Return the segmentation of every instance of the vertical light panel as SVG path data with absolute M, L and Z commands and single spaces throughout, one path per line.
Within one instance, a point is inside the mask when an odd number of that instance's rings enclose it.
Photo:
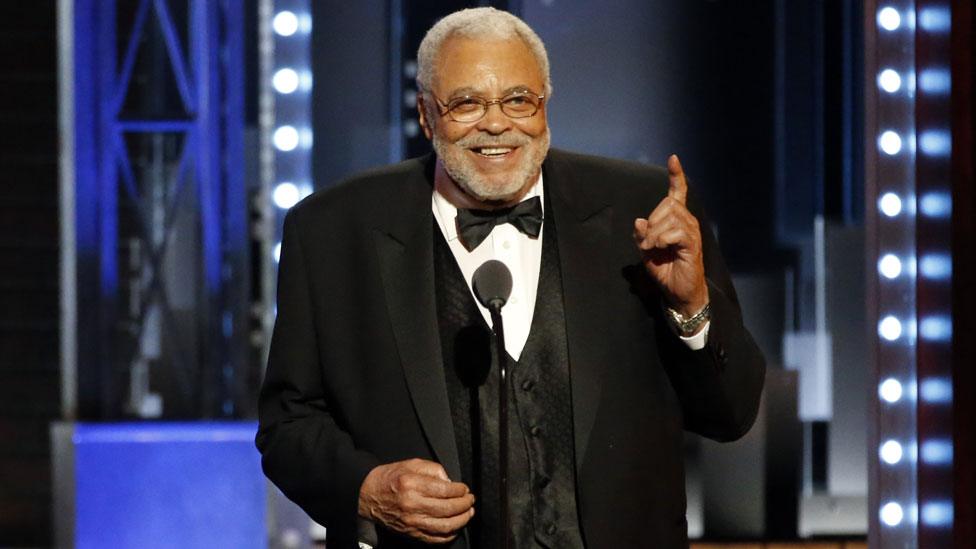
M 952 196 L 950 187 L 952 144 L 950 92 L 952 85 L 950 73 L 951 50 L 950 46 L 951 14 L 948 0 L 916 0 L 916 55 L 917 89 L 915 110 L 918 141 L 916 180 L 918 211 L 916 222 L 916 254 L 919 259 L 917 284 L 918 350 L 918 436 L 919 446 L 918 477 L 919 547 L 949 547 L 953 545 L 953 467 L 954 457 L 952 425 L 952 281 L 951 240 Z
M 309 0 L 262 0 L 259 6 L 261 72 L 260 125 L 262 133 L 261 160 L 262 194 L 258 208 L 261 213 L 264 248 L 266 275 L 265 295 L 269 296 L 264 332 L 269 335 L 274 318 L 274 285 L 281 246 L 282 224 L 286 211 L 312 192 L 311 161 L 312 134 L 311 121 L 311 100 L 312 80 L 310 44 L 312 20 Z
M 914 2 L 892 0 L 866 6 L 866 50 L 865 67 L 869 84 L 866 88 L 867 119 L 866 176 L 869 186 L 867 219 L 871 258 L 869 287 L 873 297 L 868 301 L 874 326 L 877 393 L 873 395 L 875 414 L 871 441 L 875 449 L 872 465 L 870 521 L 872 547 L 913 547 L 917 545 L 917 388 L 916 251 L 916 193 L 915 58 Z
M 924 0 L 906 1 L 880 1 L 867 3 L 866 64 L 868 87 L 866 129 L 874 142 L 866 154 L 866 180 L 876 205 L 867 212 L 870 258 L 876 271 L 870 282 L 869 307 L 877 327 L 874 354 L 878 385 L 871 441 L 878 450 L 871 467 L 871 547 L 951 547 L 953 516 L 952 481 L 952 402 L 951 353 L 952 348 L 950 223 L 951 219 L 950 159 L 952 150 L 949 101 L 951 86 L 949 64 L 950 11 L 948 2 Z

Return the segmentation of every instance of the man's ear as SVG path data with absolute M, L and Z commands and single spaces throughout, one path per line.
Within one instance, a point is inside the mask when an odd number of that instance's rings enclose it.
M 418 90 L 416 98 L 420 126 L 424 134 L 428 140 L 432 140 L 432 129 L 428 120 L 427 119 L 427 112 L 425 106 L 423 92 L 419 91 Z

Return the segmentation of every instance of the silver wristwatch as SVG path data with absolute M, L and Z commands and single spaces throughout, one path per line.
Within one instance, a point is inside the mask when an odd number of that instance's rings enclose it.
M 678 334 L 683 337 L 689 337 L 695 335 L 701 328 L 704 324 L 710 320 L 710 303 L 704 306 L 698 313 L 687 318 L 677 311 L 669 307 L 666 309 L 673 325 Z

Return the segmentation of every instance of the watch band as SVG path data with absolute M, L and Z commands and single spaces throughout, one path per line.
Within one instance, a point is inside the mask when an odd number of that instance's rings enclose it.
M 666 309 L 671 320 L 678 334 L 684 337 L 689 337 L 697 333 L 704 324 L 710 320 L 710 303 L 704 306 L 700 311 L 690 317 L 686 318 L 679 312 L 669 307 Z

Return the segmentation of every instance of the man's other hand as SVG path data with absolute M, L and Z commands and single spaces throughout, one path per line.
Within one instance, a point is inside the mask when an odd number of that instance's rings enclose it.
M 677 156 L 673 154 L 668 160 L 669 181 L 670 185 L 668 194 L 650 214 L 647 218 L 635 219 L 633 236 L 647 271 L 663 290 L 670 306 L 683 315 L 690 316 L 701 310 L 708 302 L 708 293 L 704 272 L 701 235 L 698 221 L 689 211 L 686 206 L 688 188 L 684 172 Z
M 456 538 L 460 529 L 464 527 L 474 514 L 474 496 L 464 483 L 450 481 L 443 467 L 435 462 L 419 459 L 412 459 L 378 466 L 371 470 L 361 486 L 359 498 L 359 516 L 383 524 L 388 528 L 427 543 L 447 543 Z

